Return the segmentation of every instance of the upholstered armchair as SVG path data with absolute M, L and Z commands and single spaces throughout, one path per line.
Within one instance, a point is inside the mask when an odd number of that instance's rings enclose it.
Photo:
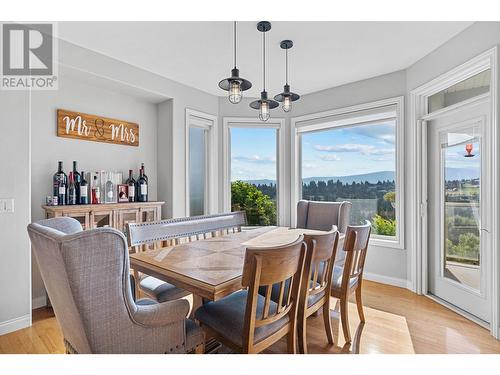
M 204 336 L 200 328 L 193 322 L 186 319 L 190 304 L 184 299 L 161 303 L 147 299 L 135 302 L 132 296 L 129 273 L 129 263 L 127 243 L 122 233 L 112 228 L 101 228 L 83 231 L 79 222 L 71 218 L 64 217 L 44 220 L 29 225 L 28 230 L 37 262 L 57 319 L 63 332 L 66 349 L 70 353 L 182 353 L 193 351 L 200 352 L 203 347 Z
M 331 230 L 333 225 L 335 225 L 340 233 L 345 233 L 350 222 L 351 203 L 347 201 L 339 202 L 323 202 L 300 200 L 297 205 L 297 228 L 302 228 L 327 231 Z

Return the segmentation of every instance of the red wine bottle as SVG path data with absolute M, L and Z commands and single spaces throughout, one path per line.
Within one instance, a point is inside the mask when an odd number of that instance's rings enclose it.
M 144 171 L 141 167 L 140 172 L 140 176 L 137 182 L 137 197 L 139 202 L 147 202 L 148 200 L 148 184 L 147 179 L 144 174 Z
M 80 200 L 80 189 L 81 177 L 77 170 L 77 161 L 73 161 L 73 180 L 75 185 L 76 193 L 77 204 L 79 204 Z
M 81 173 L 81 179 L 79 188 L 80 192 L 80 197 L 79 204 L 88 204 L 89 200 L 88 199 L 88 183 L 86 179 L 85 178 L 85 174 L 83 170 Z
M 129 171 L 129 176 L 127 180 L 126 179 L 126 183 L 128 186 L 128 198 L 129 202 L 135 202 L 136 200 L 136 182 L 133 177 L 133 171 L 131 168 Z
M 68 197 L 68 204 L 71 205 L 76 205 L 77 203 L 77 192 L 76 185 L 74 180 L 74 176 L 73 172 L 70 172 L 69 175 Z
M 67 176 L 63 171 L 63 162 L 59 160 L 58 165 L 58 171 L 54 174 L 53 179 L 53 196 L 56 196 L 58 199 L 58 205 L 65 205 L 66 203 Z

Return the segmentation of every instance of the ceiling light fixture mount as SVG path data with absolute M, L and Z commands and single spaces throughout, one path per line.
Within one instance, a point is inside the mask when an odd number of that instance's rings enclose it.
M 259 100 L 256 100 L 250 103 L 251 108 L 259 110 L 259 120 L 266 122 L 270 117 L 270 110 L 275 108 L 279 106 L 278 102 L 272 99 L 269 99 L 265 86 L 266 86 L 266 34 L 271 28 L 271 23 L 267 21 L 262 21 L 257 24 L 257 30 L 263 33 L 263 91 L 261 92 L 261 96 Z
M 280 42 L 280 47 L 285 50 L 285 80 L 284 91 L 280 94 L 277 95 L 273 98 L 277 101 L 282 103 L 282 108 L 284 112 L 289 112 L 292 108 L 292 102 L 297 100 L 301 97 L 299 95 L 290 91 L 290 86 L 288 83 L 288 50 L 293 47 L 293 41 L 289 40 L 284 40 Z
M 240 102 L 242 98 L 242 91 L 246 91 L 252 87 L 252 83 L 249 81 L 240 77 L 239 76 L 239 71 L 237 68 L 236 60 L 237 56 L 237 36 L 236 21 L 234 21 L 234 67 L 231 71 L 231 77 L 224 79 L 219 82 L 219 87 L 224 90 L 228 92 L 228 98 L 231 103 L 236 104 Z

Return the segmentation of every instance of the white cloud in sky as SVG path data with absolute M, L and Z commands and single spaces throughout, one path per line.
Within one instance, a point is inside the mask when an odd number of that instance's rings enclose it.
M 353 143 L 351 144 L 347 144 L 331 146 L 317 145 L 313 146 L 315 150 L 325 152 L 355 152 L 360 153 L 364 155 L 378 155 L 376 156 L 386 155 L 394 153 L 394 148 L 378 148 L 373 145 L 357 144 Z
M 320 158 L 324 161 L 339 161 L 341 160 L 339 156 L 335 154 L 328 154 L 324 155 L 321 155 Z

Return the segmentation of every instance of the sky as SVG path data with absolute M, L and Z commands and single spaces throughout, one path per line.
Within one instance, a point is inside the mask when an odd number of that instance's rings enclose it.
M 302 177 L 344 176 L 383 171 L 395 171 L 395 121 L 387 121 L 382 123 L 338 128 L 324 131 L 302 134 Z M 276 129 L 256 128 L 231 128 L 231 181 L 238 180 L 276 179 Z

